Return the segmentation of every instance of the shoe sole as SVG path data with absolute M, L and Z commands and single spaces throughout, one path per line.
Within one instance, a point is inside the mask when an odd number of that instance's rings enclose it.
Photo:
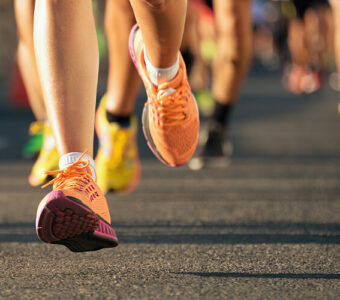
M 110 248 L 118 246 L 118 240 L 112 227 L 99 216 L 86 206 L 79 200 L 73 197 L 68 197 L 64 195 L 62 191 L 56 191 L 49 193 L 42 201 L 41 206 L 37 213 L 36 224 L 36 232 L 40 240 L 47 243 L 60 244 L 65 246 L 74 252 L 95 251 L 104 248 Z
M 188 164 L 189 169 L 193 170 L 194 171 L 198 171 L 204 169 L 223 169 L 229 167 L 231 163 L 231 159 L 229 158 L 224 157 L 214 158 L 203 158 L 198 157 L 191 159 Z
M 157 159 L 162 163 L 167 166 L 174 167 L 179 167 L 185 165 L 187 162 L 179 164 L 171 164 L 165 161 L 160 153 L 159 153 L 155 144 L 153 141 L 149 128 L 148 107 L 144 105 L 142 116 L 142 127 L 145 138 L 148 146 Z M 135 53 L 133 43 L 134 45 L 134 37 L 135 33 L 138 28 L 138 24 L 135 24 L 131 30 L 129 37 L 129 50 L 131 58 L 141 78 L 142 77 L 137 63 L 137 58 Z M 196 108 L 198 112 L 198 109 L 197 105 L 196 103 Z
M 225 156 L 198 157 L 194 157 L 189 161 L 188 165 L 189 169 L 193 170 L 194 171 L 198 171 L 204 169 L 224 169 L 229 167 L 231 163 L 231 158 L 233 151 L 233 147 L 232 143 L 229 142 L 225 147 L 224 152 L 225 150 Z
M 127 194 L 128 194 L 134 191 L 138 185 L 139 181 L 140 181 L 142 169 L 140 159 L 138 154 L 135 162 L 137 166 L 136 169 L 136 170 L 131 181 L 127 186 L 120 190 L 116 190 L 111 188 L 106 193 L 110 191 L 112 191 L 116 193 Z M 98 110 L 97 110 L 95 118 L 95 128 L 98 138 L 99 140 L 100 138 L 100 132 L 98 118 L 99 120 Z
M 32 174 L 31 173 L 28 177 L 28 181 L 31 186 L 34 187 L 40 186 L 45 184 L 51 180 L 55 178 L 54 177 L 50 175 L 46 175 L 45 178 L 41 179 L 39 179 Z

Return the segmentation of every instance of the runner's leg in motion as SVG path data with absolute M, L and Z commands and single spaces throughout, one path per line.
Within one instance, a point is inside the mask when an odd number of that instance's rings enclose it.
M 57 169 L 59 159 L 54 140 L 49 125 L 46 121 L 47 117 L 41 89 L 40 80 L 38 74 L 34 49 L 33 34 L 34 6 L 36 1 L 32 0 L 15 0 L 14 4 L 16 21 L 19 35 L 18 52 L 18 61 L 20 69 L 28 95 L 31 108 L 36 118 L 37 122 L 33 122 L 30 127 L 31 140 L 24 146 L 24 154 L 28 156 L 33 155 L 38 155 L 38 158 L 34 164 L 28 179 L 29 183 L 33 186 L 37 186 L 46 183 L 48 176 L 43 172 Z
M 91 0 L 58 0 L 53 1 L 37 0 L 35 9 L 34 34 L 37 63 L 48 114 L 57 143 L 59 154 L 62 155 L 59 161 L 60 170 L 48 173 L 57 177 L 49 183 L 53 183 L 53 191 L 46 195 L 38 207 L 36 222 L 36 229 L 38 237 L 44 242 L 61 244 L 73 251 L 91 251 L 103 248 L 116 246 L 118 242 L 114 231 L 111 227 L 111 218 L 106 200 L 96 181 L 95 165 L 92 157 L 93 147 L 95 105 L 99 58 L 96 34 Z M 88 148 L 89 154 L 81 153 Z
M 245 77 L 248 71 L 251 59 L 252 47 L 252 43 L 251 0 L 245 0 L 241 1 L 235 0 L 226 1 L 222 0 L 214 0 L 214 10 L 216 21 L 217 52 L 213 67 L 213 96 L 217 103 L 224 105 L 233 105 L 237 100 Z
M 252 45 L 252 41 L 251 0 L 246 0 L 242 1 L 234 0 L 227 1 L 223 0 L 213 0 L 213 7 L 215 17 L 217 52 L 213 64 L 212 92 L 215 102 L 215 106 L 212 115 L 207 122 L 206 127 L 202 132 L 200 140 L 200 148 L 195 158 L 190 162 L 189 167 L 194 170 L 198 170 L 206 166 L 216 167 L 229 165 L 229 157 L 232 151 L 232 146 L 229 140 L 228 133 L 228 127 L 233 107 L 236 103 L 251 61 Z
M 140 79 L 131 59 L 128 46 L 129 36 L 132 27 L 136 23 L 132 9 L 129 1 L 123 0 L 107 0 L 105 12 L 105 27 L 108 44 L 109 64 L 109 68 L 107 86 L 107 92 L 101 100 L 96 116 L 96 131 L 99 138 L 100 144 L 96 160 L 98 183 L 105 193 L 111 190 L 118 192 L 128 192 L 133 190 L 137 186 L 140 175 L 140 166 L 137 143 L 137 120 L 134 115 L 136 98 L 140 85 Z
M 138 92 L 140 79 L 132 62 L 129 54 L 128 45 L 129 34 L 132 27 L 136 22 L 129 2 L 125 0 L 107 0 L 105 15 L 105 28 L 108 42 L 109 60 L 109 67 L 106 109 L 111 113 L 123 116 L 129 116 L 134 112 L 136 96 Z
M 188 162 L 195 150 L 198 138 L 199 123 L 197 106 L 188 83 L 185 64 L 179 52 L 184 30 L 187 2 L 186 0 L 130 0 L 139 27 L 134 27 L 130 33 L 129 47 L 131 56 L 144 83 L 148 96 L 148 101 L 143 112 L 143 129 L 149 146 L 159 160 L 170 166 L 179 166 Z
M 181 43 L 184 30 L 187 2 L 186 0 L 129 0 L 132 6 L 139 26 L 141 30 L 148 58 L 154 67 L 165 68 L 169 67 L 175 63 Z
M 93 148 L 94 124 L 95 105 L 98 71 L 98 52 L 95 26 L 92 11 L 92 4 L 90 0 L 67 0 L 51 1 L 37 0 L 36 4 L 34 28 L 34 40 L 40 78 L 49 118 L 56 141 L 58 150 L 60 155 L 70 152 L 81 152 L 87 149 L 92 157 Z
M 17 25 L 19 41 L 18 44 L 18 62 L 20 70 L 25 86 L 32 111 L 37 121 L 45 121 L 46 117 L 46 113 L 43 100 L 40 83 L 38 75 L 34 51 L 33 34 L 33 28 L 34 8 L 35 0 L 15 0 L 14 2 L 16 25 Z

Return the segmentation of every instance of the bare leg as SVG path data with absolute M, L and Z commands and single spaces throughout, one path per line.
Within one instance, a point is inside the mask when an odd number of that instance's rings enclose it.
M 126 0 L 107 0 L 105 16 L 105 25 L 108 42 L 109 58 L 109 70 L 106 109 L 113 114 L 125 116 L 132 114 L 134 110 L 136 97 L 139 89 L 139 84 L 140 80 L 137 72 L 131 60 L 128 48 L 128 42 L 130 30 L 135 23 L 135 20 L 131 6 Z
M 70 152 L 81 152 L 88 148 L 90 156 L 93 152 L 94 117 L 98 70 L 98 52 L 95 27 L 92 10 L 92 4 L 90 0 L 64 0 L 54 1 L 36 0 L 36 6 L 34 24 L 34 40 L 39 73 L 41 79 L 48 115 L 57 144 L 58 150 L 60 155 Z
M 214 0 L 214 5 L 216 33 L 217 52 L 213 64 L 213 81 L 212 92 L 215 102 L 215 106 L 206 128 L 202 133 L 201 138 L 201 148 L 198 152 L 196 157 L 190 162 L 189 167 L 194 170 L 198 170 L 206 166 L 217 167 L 229 165 L 228 157 L 232 154 L 232 146 L 226 135 L 230 118 L 230 113 L 233 106 L 236 102 L 249 67 L 252 49 L 251 0 L 246 0 L 242 1 L 236 0 Z
M 154 67 L 165 68 L 173 65 L 177 58 L 178 51 L 180 47 L 184 30 L 187 2 L 186 0 L 130 0 L 132 7 L 141 30 L 146 49 L 147 55 Z
M 337 64 L 338 70 L 340 73 L 340 2 L 338 1 L 330 1 L 332 8 L 333 12 L 334 26 L 334 40 L 335 52 L 335 56 Z
M 319 71 L 325 69 L 325 55 L 327 47 L 327 41 L 326 22 L 325 7 L 321 5 L 314 8 L 311 8 L 307 10 L 304 16 L 306 42 L 310 58 L 309 62 L 310 66 Z
M 308 52 L 305 39 L 305 34 L 304 25 L 302 21 L 298 19 L 293 19 L 295 20 L 290 21 L 288 29 L 288 44 L 293 64 L 301 66 L 303 66 L 307 65 L 309 61 Z
M 209 28 L 207 30 L 207 22 L 201 22 L 196 8 L 189 4 L 188 9 L 185 28 L 182 45 L 182 49 L 188 49 L 192 52 L 193 58 L 192 67 L 190 73 L 190 84 L 193 90 L 201 90 L 207 87 L 209 72 L 209 67 L 207 63 L 204 59 L 201 54 L 201 41 L 206 37 L 207 33 L 210 33 Z M 213 35 L 207 38 L 214 38 L 214 28 L 213 31 Z M 202 30 L 204 27 L 205 31 L 203 33 Z M 203 37 L 202 34 L 206 34 Z
M 46 118 L 46 113 L 42 95 L 42 93 L 36 63 L 34 51 L 33 34 L 34 7 L 35 1 L 33 0 L 15 0 L 14 3 L 16 22 L 19 36 L 18 51 L 18 62 L 25 86 L 32 111 L 38 121 L 44 121 Z
M 232 104 L 236 101 L 249 67 L 252 50 L 251 4 L 252 0 L 231 0 L 227 1 L 223 0 L 214 0 L 214 7 L 216 22 L 217 46 L 217 54 L 214 62 L 213 71 L 213 95 L 216 101 L 225 105 Z

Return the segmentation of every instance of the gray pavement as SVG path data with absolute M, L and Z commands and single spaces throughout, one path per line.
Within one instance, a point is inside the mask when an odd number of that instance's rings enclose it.
M 165 167 L 152 158 L 142 139 L 140 140 L 143 162 L 143 175 L 139 187 L 130 195 L 108 195 L 114 226 L 120 240 L 119 247 L 92 253 L 75 254 L 60 246 L 43 244 L 37 240 L 34 230 L 35 211 L 40 200 L 49 189 L 30 188 L 26 181 L 32 162 L 15 159 L 20 151 L 19 142 L 25 138 L 25 129 L 32 116 L 24 112 L 16 113 L 3 109 L 0 113 L 0 174 L 0 299 L 66 299 L 70 298 L 171 299 L 339 299 L 340 288 L 340 117 L 337 109 L 340 96 L 327 89 L 309 97 L 292 96 L 281 89 L 278 75 L 250 76 L 235 113 L 233 131 L 234 157 L 230 168 L 193 172 L 184 167 L 173 169 Z M 8 128 L 16 128 L 13 135 L 8 135 Z

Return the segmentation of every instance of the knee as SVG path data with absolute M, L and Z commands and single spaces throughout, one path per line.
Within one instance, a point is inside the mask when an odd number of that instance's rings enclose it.
M 107 0 L 106 2 L 105 15 L 104 22 L 105 30 L 108 34 L 114 30 L 114 26 L 118 26 L 115 24 L 120 24 L 118 23 L 122 21 L 122 19 L 127 20 L 132 23 L 135 23 L 135 20 L 133 12 L 129 1 L 123 0 Z
M 168 3 L 169 5 L 169 0 L 138 0 L 141 2 L 145 5 L 149 6 L 152 9 L 156 11 L 162 11 L 166 10 Z

